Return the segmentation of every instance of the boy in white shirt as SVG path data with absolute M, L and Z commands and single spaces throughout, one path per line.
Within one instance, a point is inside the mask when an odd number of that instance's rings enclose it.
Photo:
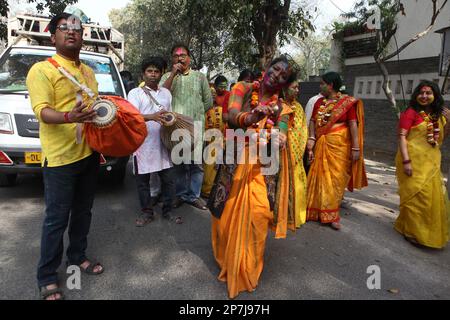
M 150 190 L 150 177 L 152 173 L 156 173 L 160 176 L 163 201 L 163 217 L 170 220 L 174 221 L 178 224 L 182 223 L 181 217 L 172 218 L 171 213 L 176 195 L 174 172 L 173 170 L 169 152 L 160 139 L 160 131 L 162 116 L 165 112 L 171 111 L 171 107 L 172 97 L 170 91 L 163 87 L 158 86 L 161 78 L 164 66 L 164 60 L 159 57 L 152 57 L 142 63 L 142 74 L 145 84 L 143 87 L 131 90 L 128 95 L 128 99 L 141 113 L 147 123 L 148 135 L 142 146 L 133 154 L 133 163 L 141 209 L 141 213 L 136 222 L 136 226 L 142 227 L 154 220 L 153 207 Z

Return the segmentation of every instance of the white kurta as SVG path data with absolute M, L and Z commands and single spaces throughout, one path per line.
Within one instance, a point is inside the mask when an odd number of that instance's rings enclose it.
M 145 174 L 157 172 L 172 167 L 168 150 L 162 143 L 160 137 L 160 130 L 161 126 L 158 122 L 151 121 L 146 122 L 148 134 L 144 142 L 138 150 L 133 155 L 137 162 L 138 174 Z M 139 110 L 141 114 L 154 114 L 161 110 L 147 95 L 141 88 L 135 88 L 128 93 L 128 101 L 132 104 Z M 170 91 L 162 87 L 155 91 L 147 87 L 152 95 L 159 104 L 163 106 L 164 110 L 171 111 L 171 107 L 172 97 Z M 135 161 L 133 161 L 133 166 L 135 166 Z M 134 168 L 134 172 L 136 172 L 136 168 Z
M 310 121 L 313 113 L 314 107 L 314 106 L 319 99 L 324 97 L 320 94 L 319 94 L 309 99 L 309 100 L 305 108 L 305 112 L 308 129 L 309 130 Z

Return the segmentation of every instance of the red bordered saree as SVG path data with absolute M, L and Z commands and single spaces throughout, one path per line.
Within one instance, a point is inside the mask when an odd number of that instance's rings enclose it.
M 319 221 L 323 223 L 339 222 L 340 218 L 339 213 L 340 206 L 346 186 L 350 192 L 356 189 L 361 189 L 367 185 L 367 179 L 365 170 L 363 153 L 364 139 L 364 111 L 362 101 L 356 99 L 350 96 L 344 96 L 338 102 L 332 111 L 332 114 L 325 126 L 318 127 L 316 123 L 316 132 L 315 159 L 312 164 L 308 176 L 307 221 Z M 361 151 L 361 155 L 359 160 L 354 162 L 351 159 L 351 135 L 349 127 L 345 122 L 336 127 L 337 122 L 344 114 L 350 110 L 355 105 L 357 113 L 359 146 Z

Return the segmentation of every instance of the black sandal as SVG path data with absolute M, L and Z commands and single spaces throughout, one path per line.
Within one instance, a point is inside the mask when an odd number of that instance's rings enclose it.
M 60 296 L 60 298 L 54 300 L 63 300 L 65 299 L 64 294 L 61 288 L 59 287 L 57 287 L 53 289 L 47 289 L 45 286 L 40 288 L 40 296 L 42 300 L 49 300 L 48 297 L 59 294 Z
M 87 260 L 83 262 L 83 263 L 87 261 L 90 263 L 86 268 L 81 267 L 81 264 L 79 267 L 81 271 L 89 275 L 99 275 L 103 273 L 104 271 L 104 267 L 99 262 L 95 262 L 95 263 L 88 260 Z M 101 267 L 101 271 L 95 272 L 94 270 L 96 266 L 100 266 Z

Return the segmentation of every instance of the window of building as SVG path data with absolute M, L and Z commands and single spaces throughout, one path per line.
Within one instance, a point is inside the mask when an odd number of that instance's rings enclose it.
M 380 94 L 381 92 L 382 85 L 382 81 L 377 81 L 376 85 L 376 89 L 375 94 Z
M 366 92 L 366 94 L 370 95 L 372 90 L 372 83 L 373 83 L 372 81 L 368 81 Z
M 414 80 L 408 80 L 407 88 L 406 93 L 408 94 L 412 94 L 413 90 Z
M 395 94 L 401 94 L 402 90 L 401 92 L 402 88 L 402 81 L 400 80 L 398 80 L 396 86 L 395 90 Z
M 362 81 L 359 82 L 358 90 L 358 94 L 362 94 L 363 92 L 364 82 Z

